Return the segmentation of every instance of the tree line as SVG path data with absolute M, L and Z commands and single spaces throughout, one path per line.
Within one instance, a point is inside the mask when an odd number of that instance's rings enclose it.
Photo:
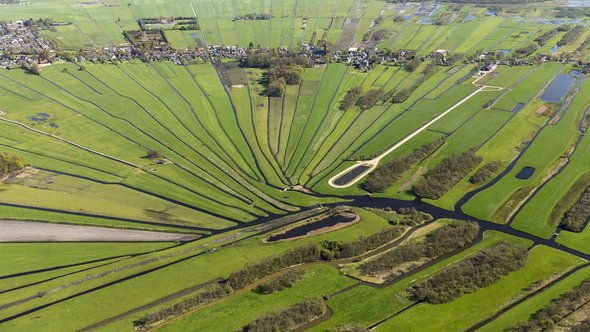
M 573 43 L 575 41 L 581 36 L 584 31 L 584 27 L 580 25 L 576 25 L 562 37 L 560 41 L 556 42 L 558 46 L 562 46 Z
M 590 297 L 590 279 L 587 279 L 564 294 L 553 300 L 540 310 L 530 316 L 528 321 L 524 322 L 512 327 L 506 328 L 505 331 L 513 332 L 540 331 L 552 330 L 558 322 L 576 311 L 583 306 L 587 304 Z M 584 324 L 588 327 L 588 321 Z
M 25 162 L 23 158 L 6 152 L 2 152 L 4 153 L 0 153 L 0 178 L 20 170 L 26 166 Z
M 326 306 L 324 302 L 321 298 L 309 298 L 284 310 L 270 313 L 249 323 L 248 325 L 244 327 L 243 331 L 252 332 L 285 331 L 291 331 L 323 315 L 326 310 Z
M 345 259 L 359 256 L 378 248 L 396 239 L 402 235 L 405 227 L 395 226 L 366 237 L 362 236 L 348 243 L 343 243 L 339 241 L 325 240 L 320 243 L 321 249 L 321 254 L 320 259 L 328 261 L 338 259 Z
M 233 21 L 246 20 L 268 20 L 272 18 L 272 14 L 262 13 L 249 13 L 249 14 L 238 16 L 233 17 Z
M 463 178 L 481 162 L 482 158 L 478 156 L 472 151 L 461 154 L 454 154 L 445 159 L 426 174 L 423 180 L 413 187 L 413 192 L 417 197 L 434 199 L 438 199 Z
M 489 180 L 494 174 L 500 170 L 501 165 L 501 161 L 493 161 L 486 164 L 473 174 L 469 180 L 473 184 L 478 184 Z
M 136 331 L 147 331 L 157 323 L 162 322 L 197 308 L 213 302 L 227 296 L 234 291 L 229 286 L 222 284 L 217 284 L 208 288 L 204 291 L 180 302 L 176 304 L 146 315 L 133 322 Z
M 437 304 L 446 303 L 458 298 L 465 294 L 469 294 L 474 292 L 481 288 L 487 287 L 497 282 L 504 276 L 525 266 L 528 258 L 528 253 L 527 249 L 519 245 L 513 243 L 502 241 L 490 247 L 483 249 L 474 255 L 450 266 L 426 280 L 408 289 L 412 297 L 417 300 L 433 304 Z
M 577 232 L 582 232 L 590 220 L 590 186 L 586 188 L 586 189 L 574 204 L 570 208 L 566 213 L 564 217 L 562 227 L 568 231 Z
M 304 56 L 300 55 L 293 51 L 288 51 L 284 54 L 275 49 L 271 49 L 267 50 L 258 50 L 247 53 L 249 54 L 241 58 L 240 63 L 242 67 L 266 69 L 272 67 L 278 67 L 276 66 L 295 64 L 306 68 L 309 64 L 309 60 Z
M 418 80 L 410 87 L 399 90 L 393 89 L 384 95 L 383 99 L 387 100 L 391 99 L 391 103 L 402 103 L 408 99 L 412 94 L 416 88 L 433 75 L 436 71 L 437 66 L 434 62 L 430 62 L 425 68 L 422 72 L 422 77 Z M 412 72 L 416 70 L 422 64 L 422 59 L 416 57 L 409 62 L 405 67 L 406 71 Z
M 548 31 L 534 39 L 534 41 L 538 43 L 541 46 L 545 45 L 547 41 L 558 33 L 561 32 L 570 30 L 570 26 L 566 24 L 563 24 L 558 27 Z
M 425 143 L 408 155 L 401 157 L 397 157 L 387 162 L 369 175 L 366 181 L 363 185 L 364 189 L 370 192 L 382 192 L 386 189 L 394 184 L 412 165 L 428 156 L 444 143 L 444 139 L 440 138 L 432 142 Z
M 372 89 L 363 94 L 363 90 L 361 86 L 357 86 L 348 91 L 341 103 L 339 107 L 340 110 L 348 110 L 354 106 L 358 106 L 362 110 L 366 110 L 374 106 L 381 97 L 384 92 L 380 89 Z
M 452 222 L 427 234 L 423 239 L 399 246 L 376 258 L 365 263 L 360 266 L 360 270 L 362 274 L 375 276 L 392 269 L 402 264 L 410 262 L 415 262 L 424 259 L 431 260 L 461 248 L 475 240 L 479 231 L 479 227 L 477 223 L 460 220 L 453 220 Z
M 133 322 L 138 331 L 144 331 L 151 328 L 154 324 L 182 314 L 225 297 L 237 290 L 242 289 L 257 280 L 291 266 L 320 261 L 354 257 L 378 248 L 396 239 L 404 233 L 404 227 L 398 226 L 388 228 L 367 237 L 362 237 L 347 243 L 326 240 L 319 243 L 312 243 L 292 249 L 279 255 L 265 258 L 258 262 L 246 266 L 237 272 L 231 273 L 228 279 L 221 283 L 217 284 L 194 296 L 184 300 L 174 305 L 146 315 Z M 269 294 L 292 286 L 305 276 L 303 271 L 293 271 L 258 286 L 254 291 L 263 294 Z M 424 218 L 422 214 L 416 213 L 411 215 L 417 218 Z
M 261 284 L 252 290 L 259 294 L 271 294 L 292 287 L 302 279 L 305 275 L 305 271 L 299 270 L 293 270 L 295 271 L 290 271 L 280 276 L 268 281 Z
M 241 289 L 257 280 L 291 266 L 316 262 L 321 261 L 328 261 L 356 257 L 378 248 L 398 238 L 403 234 L 405 227 L 399 226 L 393 226 L 385 229 L 369 236 L 362 236 L 352 241 L 345 243 L 339 241 L 329 240 L 325 240 L 318 243 L 312 243 L 289 250 L 279 255 L 268 257 L 244 267 L 241 270 L 231 273 L 226 283 L 234 289 Z

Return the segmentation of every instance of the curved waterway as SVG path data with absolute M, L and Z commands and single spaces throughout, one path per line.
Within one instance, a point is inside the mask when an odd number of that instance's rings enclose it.
M 355 214 L 340 214 L 329 216 L 320 220 L 313 222 L 306 223 L 288 230 L 282 233 L 270 236 L 267 240 L 267 242 L 274 242 L 284 240 L 292 239 L 302 237 L 310 234 L 311 232 L 335 226 L 335 225 L 347 223 L 351 223 L 355 221 L 357 217 Z

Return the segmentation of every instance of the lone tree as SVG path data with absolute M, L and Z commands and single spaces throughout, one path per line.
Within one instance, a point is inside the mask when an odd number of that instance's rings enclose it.
M 148 149 L 147 157 L 150 159 L 158 159 L 162 157 L 162 155 L 160 151 L 159 150 L 151 149 L 149 151 Z

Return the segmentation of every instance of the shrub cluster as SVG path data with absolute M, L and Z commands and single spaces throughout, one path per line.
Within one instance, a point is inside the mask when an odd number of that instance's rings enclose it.
M 361 86 L 357 86 L 348 91 L 339 107 L 340 110 L 347 110 L 354 106 L 357 102 L 361 96 L 363 91 Z
M 293 286 L 303 278 L 306 272 L 299 270 L 294 271 L 290 271 L 278 277 L 266 282 L 259 285 L 253 291 L 259 294 L 271 294 Z
M 493 162 L 488 163 L 481 168 L 471 177 L 469 181 L 474 184 L 476 184 L 484 182 L 490 179 L 495 173 L 499 171 L 501 165 L 501 161 L 491 161 Z
M 393 95 L 392 99 L 392 103 L 402 103 L 410 97 L 412 93 L 412 90 L 408 89 L 403 89 Z
M 422 241 L 409 243 L 395 248 L 373 260 L 367 262 L 360 267 L 360 271 L 366 275 L 375 275 L 385 271 L 388 271 L 401 264 L 409 262 L 417 261 L 424 258 L 430 260 L 446 254 L 463 247 L 469 243 L 473 242 L 476 238 L 480 227 L 476 223 L 459 220 L 453 220 L 451 223 L 435 230 L 426 235 Z
M 422 59 L 418 57 L 414 57 L 413 59 L 406 64 L 404 68 L 408 71 L 410 72 L 414 72 L 415 70 L 419 68 L 419 67 L 422 63 Z
M 560 46 L 570 44 L 578 39 L 584 31 L 584 27 L 579 25 L 576 25 L 573 29 L 569 31 L 563 36 L 561 40 L 557 42 L 557 45 Z
M 312 298 L 304 301 L 304 302 L 296 304 L 282 311 L 279 311 L 268 314 L 249 323 L 244 329 L 244 331 L 252 332 L 283 331 L 291 331 L 302 325 L 303 325 L 325 314 L 326 306 L 322 299 L 318 298 Z
M 570 209 L 566 213 L 563 222 L 563 228 L 570 231 L 575 232 L 582 232 L 590 220 L 590 187 L 588 187 Z
M 363 184 L 364 189 L 370 192 L 382 192 L 396 182 L 411 166 L 429 155 L 441 145 L 445 141 L 441 138 L 432 142 L 424 144 L 407 156 L 394 158 L 386 163 L 375 171 L 369 174 L 367 181 Z
M 539 311 L 530 316 L 529 320 L 516 326 L 508 328 L 504 331 L 541 331 L 550 330 L 560 321 L 565 317 L 576 311 L 590 300 L 590 280 L 588 279 L 571 289 L 570 291 L 553 300 Z
M 463 154 L 453 154 L 444 160 L 427 173 L 426 177 L 413 188 L 414 194 L 418 197 L 434 199 L 438 199 L 465 176 L 482 161 L 482 158 L 476 155 L 472 150 Z
M 12 155 L 8 153 L 0 153 L 0 177 L 3 177 L 9 174 L 23 169 L 26 165 L 24 161 L 21 157 Z
M 301 81 L 303 76 L 304 70 L 302 66 L 295 64 L 291 64 L 289 65 L 279 65 L 275 67 L 270 68 L 268 72 L 268 82 L 267 92 L 269 96 L 274 97 L 282 97 L 286 90 L 286 85 L 290 85 L 299 84 Z
M 381 209 L 377 208 L 369 208 L 370 211 L 389 221 L 390 225 L 400 225 L 413 227 L 421 224 L 427 221 L 430 221 L 434 218 L 430 214 L 423 212 L 419 211 L 413 207 L 409 208 L 401 208 L 397 211 L 393 210 L 390 208 Z
M 301 81 L 304 73 L 304 69 L 302 66 L 295 64 L 289 65 L 280 65 L 276 67 L 270 68 L 268 72 L 269 81 L 273 81 L 277 79 L 282 78 L 285 80 L 286 84 L 291 85 L 299 84 Z
M 182 314 L 201 306 L 208 304 L 224 297 L 232 293 L 232 289 L 226 285 L 217 284 L 209 288 L 203 292 L 182 301 L 174 305 L 146 315 L 139 319 L 133 322 L 134 326 L 137 331 L 145 331 L 152 327 L 156 323 L 163 321 Z
M 363 325 L 347 323 L 331 329 L 330 328 L 329 332 L 369 332 L 370 330 L 362 326 Z
M 372 89 L 368 91 L 358 99 L 356 105 L 362 110 L 366 110 L 374 106 L 375 104 L 379 99 L 382 95 L 382 93 L 383 93 L 381 89 Z
M 480 288 L 490 286 L 496 282 L 502 277 L 523 267 L 526 263 L 528 255 L 528 251 L 521 246 L 507 242 L 499 242 L 491 247 L 483 249 L 471 257 L 466 259 L 451 266 L 438 273 L 429 279 L 410 288 L 408 290 L 415 299 L 433 304 L 447 303 L 465 294 L 473 293 Z
M 579 323 L 579 324 L 574 326 L 571 330 L 571 332 L 585 332 L 590 331 L 590 318 L 587 318 Z
M 521 55 L 527 56 L 534 52 L 538 49 L 538 46 L 533 44 L 530 44 L 526 46 L 518 49 L 515 52 Z

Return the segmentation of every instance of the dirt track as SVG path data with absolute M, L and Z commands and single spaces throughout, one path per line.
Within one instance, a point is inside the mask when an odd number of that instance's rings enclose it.
M 38 222 L 28 222 L 22 221 L 0 220 L 0 242 L 108 242 L 114 242 L 135 241 L 139 242 L 162 241 L 184 241 L 194 239 L 194 235 L 171 233 L 129 230 L 88 226 L 53 224 Z

